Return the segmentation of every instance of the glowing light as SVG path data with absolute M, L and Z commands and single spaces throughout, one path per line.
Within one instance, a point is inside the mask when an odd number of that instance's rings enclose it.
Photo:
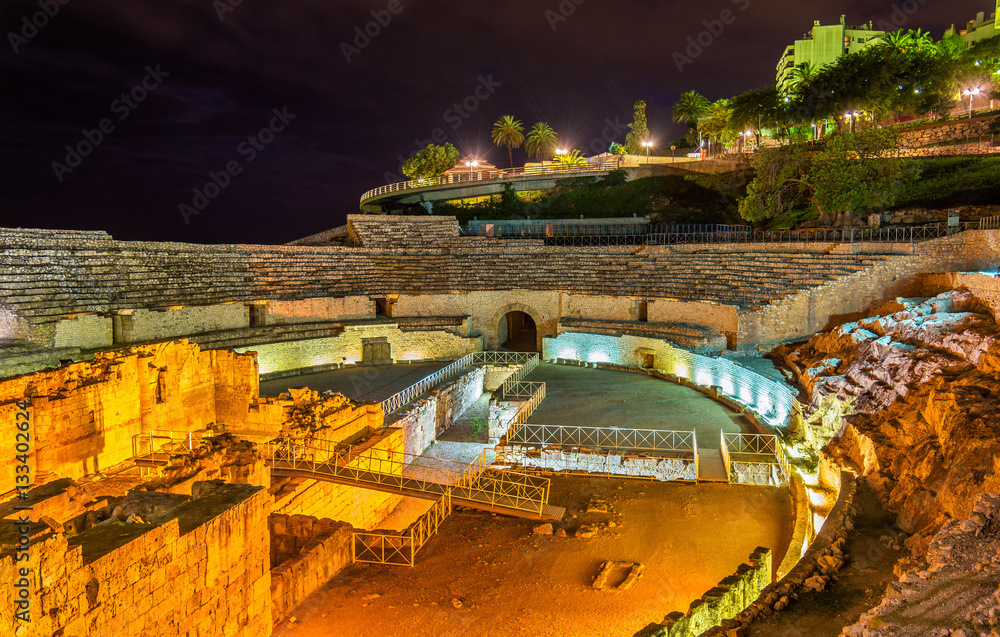
M 723 393 L 730 396 L 734 394 L 734 387 L 731 375 L 727 373 L 722 375 L 720 383 Z
M 587 362 L 595 363 L 602 362 L 604 363 L 611 362 L 610 356 L 606 353 L 602 351 L 596 351 L 590 353 L 587 358 Z
M 817 535 L 823 527 L 826 518 L 814 513 L 813 517 L 814 527 L 814 531 Z
M 579 356 L 577 350 L 569 348 L 565 348 L 560 350 L 557 356 L 559 358 L 569 360 L 578 360 Z
M 752 395 L 749 388 L 745 386 L 741 386 L 740 393 L 740 400 L 745 404 L 749 405 L 752 401 Z
M 696 380 L 697 384 L 705 386 L 713 386 L 712 377 L 707 371 L 701 370 L 696 373 Z
M 677 362 L 674 366 L 674 374 L 679 377 L 688 378 L 689 374 L 689 370 L 687 366 L 683 363 Z

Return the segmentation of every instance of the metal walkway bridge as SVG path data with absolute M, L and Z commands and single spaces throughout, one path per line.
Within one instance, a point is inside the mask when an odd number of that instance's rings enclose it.
M 557 166 L 544 166 L 500 171 L 499 174 L 483 173 L 455 174 L 443 177 L 395 183 L 368 191 L 361 197 L 360 210 L 366 213 L 380 213 L 386 210 L 402 208 L 411 205 L 482 197 L 501 194 L 509 182 L 518 192 L 553 189 L 561 181 L 591 177 L 600 177 L 619 167 L 618 161 L 587 163 L 573 167 Z
M 469 465 L 397 452 L 341 445 L 318 440 L 281 439 L 259 446 L 272 471 L 272 475 L 320 480 L 418 498 L 438 500 L 450 491 L 453 504 L 522 518 L 560 520 L 565 512 L 564 508 L 548 504 L 550 480 L 509 471 L 498 471 L 487 468 L 492 461 L 486 449 Z

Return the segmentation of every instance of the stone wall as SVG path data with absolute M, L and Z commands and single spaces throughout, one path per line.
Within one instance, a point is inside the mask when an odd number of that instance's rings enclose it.
M 404 414 L 390 424 L 394 427 L 401 428 L 404 433 L 404 452 L 411 455 L 420 455 L 435 441 L 440 434 L 448 430 L 461 415 L 482 396 L 486 369 L 479 367 L 458 378 L 430 392 L 426 397 L 416 401 L 407 407 Z
M 686 302 L 667 300 L 655 300 L 648 303 L 648 318 L 649 322 L 668 323 L 681 323 L 709 327 L 720 331 L 732 333 L 738 332 L 739 320 L 735 306 L 696 302 Z
M 271 515 L 269 519 L 271 546 L 271 594 L 273 623 L 276 627 L 282 620 L 288 617 L 292 610 L 351 562 L 353 529 L 350 525 L 330 520 L 304 516 Z
M 860 318 L 864 312 L 898 296 L 909 296 L 919 293 L 918 275 L 927 272 L 977 271 L 995 269 L 1000 256 L 1000 231 L 966 231 L 950 237 L 916 244 L 910 248 L 910 254 L 883 260 L 866 270 L 777 301 L 759 310 L 741 314 L 738 338 L 741 345 L 754 344 L 765 350 L 779 343 L 803 339 L 855 318 Z M 858 250 L 871 250 L 871 246 L 855 245 Z
M 56 326 L 54 341 L 54 348 L 72 347 L 82 349 L 97 349 L 109 347 L 113 344 L 113 320 L 108 317 L 93 315 L 88 315 L 58 322 Z
M 482 367 L 484 371 L 483 390 L 486 392 L 492 393 L 502 386 L 504 382 L 521 367 L 516 365 L 507 366 L 486 365 Z
M 272 623 L 270 585 L 268 515 L 272 500 L 264 489 L 246 486 L 199 483 L 195 498 L 175 509 L 170 520 L 154 525 L 105 522 L 69 540 L 62 534 L 45 533 L 32 547 L 33 569 L 29 577 L 32 592 L 31 623 L 14 623 L 14 586 L 0 586 L 0 634 L 16 637 L 81 637 L 88 635 L 105 637 L 154 634 L 164 637 L 181 637 L 198 634 L 225 637 L 269 637 Z M 0 555 L 0 581 L 11 583 L 17 580 L 13 555 Z
M 752 600 L 756 599 L 772 579 L 772 554 L 770 549 L 758 547 L 751 554 L 747 563 L 740 565 L 734 574 L 721 580 L 717 586 L 707 591 L 703 597 L 692 602 L 687 613 L 675 612 L 668 615 L 661 630 L 655 633 L 653 637 L 695 637 L 705 634 L 711 629 L 739 615 Z
M 265 306 L 266 317 L 265 321 L 267 325 L 276 324 L 365 319 L 375 318 L 373 302 L 368 296 L 349 296 L 337 298 L 316 298 L 288 301 L 277 300 L 267 302 Z
M 241 357 L 229 352 L 205 352 L 183 340 L 99 355 L 93 361 L 69 365 L 56 370 L 0 380 L 0 404 L 8 407 L 17 400 L 29 397 L 35 459 L 40 474 L 53 473 L 61 477 L 77 478 L 106 469 L 132 457 L 132 436 L 155 429 L 184 432 L 198 430 L 220 421 L 220 415 L 231 422 L 247 419 L 249 406 L 257 398 L 256 371 L 252 357 Z M 9 482 L 1 482 L 0 493 L 14 488 Z
M 256 352 L 261 374 L 265 374 L 326 365 L 361 362 L 363 353 L 363 338 L 387 337 L 393 360 L 423 360 L 437 358 L 459 358 L 464 355 L 479 350 L 479 338 L 464 338 L 446 331 L 420 332 L 402 332 L 394 323 L 373 324 L 344 326 L 344 333 L 336 337 L 249 346 L 237 348 L 238 352 Z
M 661 340 L 628 336 L 617 337 L 578 333 L 563 333 L 558 338 L 544 340 L 544 358 L 585 361 L 596 364 L 607 363 L 637 367 L 644 367 L 648 355 L 654 355 L 654 368 L 704 387 L 718 387 L 718 392 L 756 412 L 773 426 L 784 426 L 788 416 L 797 410 L 797 402 L 790 388 L 785 385 L 725 359 L 702 356 L 673 346 Z
M 461 294 L 400 295 L 396 304 L 397 313 L 401 316 L 444 316 L 471 315 L 471 331 L 485 336 L 485 349 L 495 349 L 499 348 L 498 327 L 506 314 L 512 311 L 523 311 L 532 317 L 540 336 L 554 336 L 558 331 L 562 294 L 550 291 L 486 291 Z M 524 267 L 531 267 L 526 263 Z
M 914 148 L 952 141 L 963 140 L 967 138 L 977 138 L 984 135 L 989 137 L 988 129 L 995 117 L 963 119 L 928 125 L 905 131 L 902 136 L 902 146 Z

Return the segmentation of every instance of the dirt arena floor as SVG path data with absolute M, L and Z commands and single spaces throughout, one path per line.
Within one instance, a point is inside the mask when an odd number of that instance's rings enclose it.
M 632 635 L 674 610 L 686 610 L 688 604 L 735 570 L 758 545 L 773 548 L 775 567 L 784 556 L 793 523 L 790 497 L 784 489 L 712 484 L 698 485 L 595 478 L 555 477 L 550 502 L 568 507 L 561 527 L 567 531 L 567 537 L 532 534 L 537 522 L 462 509 L 456 510 L 418 555 L 416 567 L 353 564 L 302 603 L 274 632 L 278 637 L 373 637 L 495 635 L 546 637 Z M 590 584 L 603 560 L 629 560 L 645 565 L 644 576 L 628 591 L 595 591 Z M 597 535 L 589 538 L 574 537 L 581 524 L 598 529 Z M 588 505 L 609 511 L 587 513 Z

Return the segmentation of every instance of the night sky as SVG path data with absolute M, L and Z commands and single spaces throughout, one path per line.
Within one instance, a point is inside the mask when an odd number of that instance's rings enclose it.
M 491 146 L 488 132 L 499 115 L 512 114 L 528 126 L 547 120 L 561 136 L 561 144 L 590 153 L 624 139 L 634 100 L 645 99 L 653 138 L 668 143 L 685 132 L 669 120 L 670 107 L 681 92 L 695 88 L 713 100 L 774 83 L 775 66 L 785 46 L 809 30 L 815 18 L 829 25 L 846 13 L 849 25 L 890 19 L 902 2 L 842 1 L 818 3 L 769 0 L 561 0 L 510 0 L 499 2 L 395 0 L 4 0 L 0 8 L 3 41 L 0 45 L 0 226 L 107 230 L 117 238 L 208 243 L 282 243 L 343 224 L 364 191 L 398 179 L 400 160 L 434 135 L 506 167 L 506 152 Z M 908 0 L 919 9 L 904 26 L 929 30 L 936 39 L 952 23 L 963 24 L 979 11 L 992 12 L 991 0 Z M 728 9 L 735 18 L 718 36 L 679 70 L 673 54 L 688 55 L 689 42 Z M 180 205 L 204 208 L 185 220 Z M 225 185 L 206 189 L 214 198 L 195 201 L 212 181 Z M 86 157 L 70 155 L 67 145 L 87 153 Z M 43 27 L 25 26 L 33 18 Z

